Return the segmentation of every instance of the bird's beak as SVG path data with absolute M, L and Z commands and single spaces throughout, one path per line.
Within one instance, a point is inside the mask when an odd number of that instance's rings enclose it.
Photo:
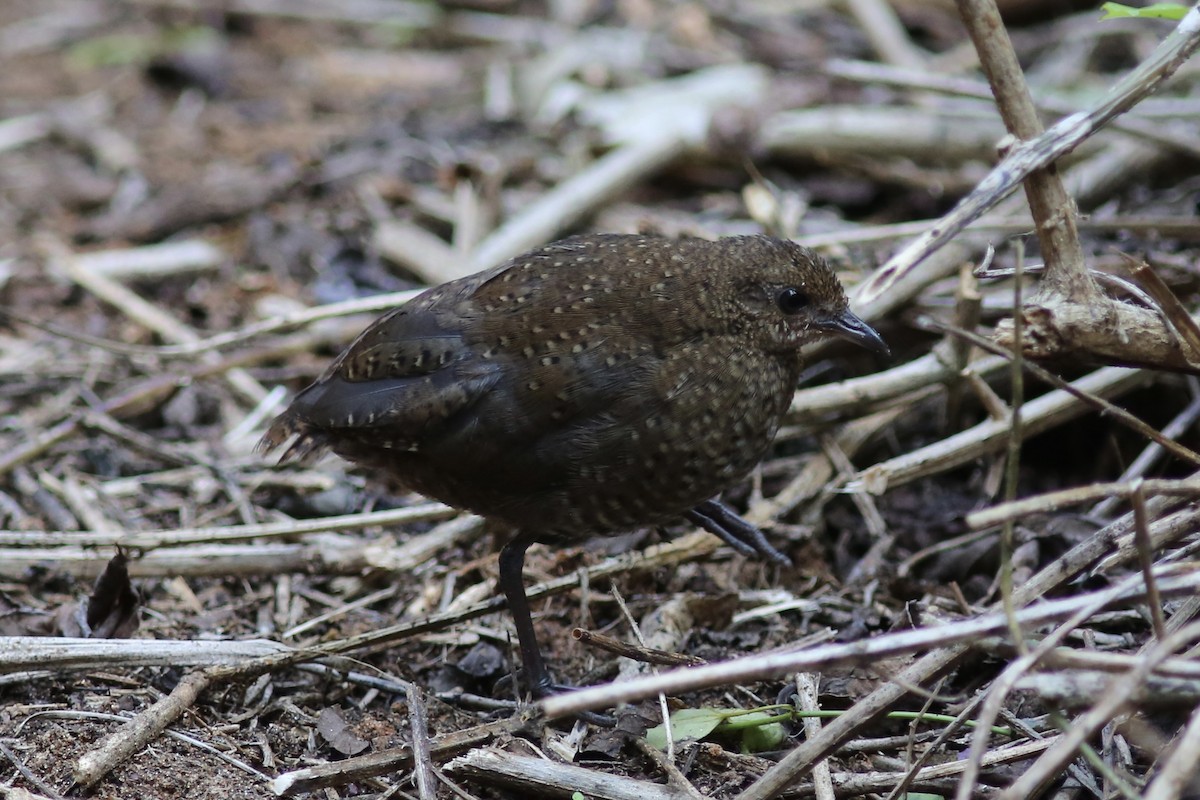
M 875 329 L 849 310 L 846 310 L 820 323 L 818 326 L 834 335 L 852 342 L 885 357 L 890 356 L 890 349 Z

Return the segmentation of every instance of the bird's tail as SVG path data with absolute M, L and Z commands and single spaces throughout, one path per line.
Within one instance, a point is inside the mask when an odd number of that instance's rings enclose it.
M 274 420 L 255 448 L 256 452 L 263 455 L 269 454 L 291 438 L 296 438 L 279 459 L 279 463 L 297 462 L 303 464 L 311 463 L 328 449 L 327 434 L 299 417 L 293 409 L 288 409 Z

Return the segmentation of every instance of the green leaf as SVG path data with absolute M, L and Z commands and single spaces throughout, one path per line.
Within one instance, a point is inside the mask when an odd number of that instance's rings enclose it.
M 1101 6 L 1106 15 L 1100 19 L 1105 20 L 1123 18 L 1158 18 L 1176 20 L 1181 20 L 1189 10 L 1187 6 L 1175 3 L 1157 3 L 1141 8 L 1136 8 L 1113 2 L 1106 2 Z
M 711 734 L 735 736 L 740 743 L 744 752 L 758 752 L 777 748 L 786 737 L 787 731 L 782 722 L 792 719 L 789 706 L 765 706 L 752 709 L 728 709 L 712 708 L 684 709 L 671 714 L 670 721 L 673 740 L 678 741 L 693 739 L 698 741 Z M 647 742 L 659 749 L 666 749 L 666 729 L 660 725 L 646 731 Z M 781 709 L 789 709 L 789 713 L 779 714 L 768 713 Z
M 750 709 L 737 709 L 727 710 L 723 712 L 725 718 L 716 733 L 740 731 L 795 718 L 794 714 L 790 712 L 783 714 L 772 714 L 768 713 L 778 708 L 774 706 L 766 706 Z
M 738 728 L 750 723 L 748 727 L 744 727 L 741 733 L 741 748 L 743 753 L 756 753 L 778 749 L 787 737 L 787 728 L 779 721 L 789 717 L 770 714 L 761 711 L 757 711 L 738 718 Z
M 728 715 L 727 710 L 700 708 L 698 709 L 683 709 L 670 715 L 672 738 L 677 742 L 686 739 L 700 740 L 712 732 Z M 665 749 L 667 740 L 665 727 L 660 725 L 648 730 L 646 734 L 647 741 L 653 746 L 659 749 Z
M 586 796 L 580 791 L 577 790 L 572 793 L 571 800 L 586 800 Z

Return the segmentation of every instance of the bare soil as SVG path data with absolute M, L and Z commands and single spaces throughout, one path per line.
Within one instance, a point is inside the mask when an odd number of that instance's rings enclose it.
M 361 313 L 181 352 L 178 345 L 246 328 L 280 313 L 426 286 L 430 269 L 461 267 L 486 235 L 610 150 L 590 111 L 622 90 L 730 64 L 760 64 L 770 87 L 749 106 L 718 110 L 695 153 L 649 170 L 556 233 L 609 230 L 711 235 L 767 231 L 801 238 L 846 231 L 848 241 L 822 248 L 853 285 L 903 241 L 873 228 L 941 215 L 995 163 L 990 149 L 966 158 L 930 144 L 923 153 L 819 144 L 791 156 L 761 141 L 768 122 L 787 110 L 858 106 L 929 115 L 952 143 L 959 133 L 937 113 L 956 103 L 1002 127 L 988 103 L 831 75 L 832 59 L 879 60 L 864 20 L 837 4 L 593 2 L 313 3 L 196 3 L 177 0 L 8 0 L 0 5 L 0 305 L 0 507 L 0 636 L 82 636 L 161 640 L 274 640 L 303 649 L 493 597 L 499 531 L 473 532 L 400 569 L 387 567 L 402 545 L 444 523 L 445 514 L 408 524 L 227 542 L 125 548 L 131 578 L 111 570 L 103 592 L 94 583 L 119 550 L 71 535 L 212 529 L 416 506 L 425 500 L 336 460 L 278 470 L 254 453 L 271 387 L 303 388 L 373 316 Z M 791 419 L 755 480 L 725 498 L 743 510 L 774 501 L 808 469 L 819 476 L 811 492 L 775 508 L 768 534 L 796 565 L 780 570 L 720 549 L 673 566 L 627 572 L 534 603 L 537 629 L 559 679 L 583 686 L 615 678 L 617 657 L 571 639 L 577 626 L 636 642 L 616 592 L 647 637 L 707 662 L 821 642 L 850 642 L 975 614 L 998 597 L 999 531 L 921 555 L 967 530 L 966 515 L 1003 499 L 1003 447 L 894 485 L 877 496 L 843 492 L 844 478 L 987 421 L 987 392 L 963 380 L 814 419 Z M 405 681 L 422 689 L 433 738 L 513 713 L 514 691 L 503 683 L 517 656 L 503 611 L 352 656 L 362 680 L 293 666 L 209 688 L 170 729 L 190 738 L 157 737 L 85 791 L 72 778 L 77 759 L 174 688 L 195 666 L 52 665 L 0 672 L 0 795 L 215 799 L 271 797 L 270 777 L 412 742 Z M 1146 256 L 1186 305 L 1195 300 L 1200 176 L 1195 158 L 1174 151 L 1090 198 L 1081 235 L 1098 271 L 1120 271 L 1116 250 Z M 1011 32 L 1037 92 L 1085 103 L 1148 54 L 1169 28 L 1141 20 L 1098 28 L 1096 10 L 1052 17 L 1048 6 Z M 1117 479 L 1148 442 L 1106 416 L 1084 411 L 1027 440 L 1020 455 L 1019 496 Z M 917 361 L 939 340 L 918 318 L 955 319 L 958 278 L 948 273 L 876 323 L 896 354 L 890 365 L 841 349 L 814 358 L 811 386 Z M 180 327 L 170 332 L 137 307 L 101 294 L 69 269 L 77 256 L 194 240 L 217 247 L 216 258 L 149 276 L 112 278 Z M 1172 748 L 1196 702 L 1136 704 L 1090 743 L 1136 786 Z M 676 765 L 702 796 L 735 797 L 803 738 L 798 727 L 760 753 L 737 736 L 680 746 Z M 593 727 L 573 748 L 577 765 L 660 785 L 676 778 L 634 740 L 662 719 L 653 699 L 633 704 L 616 731 Z M 1017 586 L 1130 508 L 1058 508 L 1019 520 L 1012 563 Z M 878 719 L 830 759 L 836 775 L 902 774 L 941 724 Z M 925 54 L 924 75 L 970 75 L 971 49 L 951 8 L 909 1 L 895 4 L 909 43 Z M 957 714 L 1014 656 L 998 641 L 978 648 L 896 709 Z M 548 581 L 688 533 L 685 526 L 530 551 L 527 582 Z M 1196 401 L 1195 377 L 1153 371 L 1117 402 L 1158 429 Z M 1094 616 L 1069 644 L 1080 650 L 1135 654 L 1154 637 L 1145 605 Z M 845 710 L 920 657 L 916 652 L 821 673 L 820 707 Z M 783 678 L 671 697 L 673 708 L 771 705 L 791 681 Z M 1028 691 L 1010 696 L 1005 712 L 1050 736 L 1077 712 Z M 399 770 L 313 792 L 328 797 L 417 797 L 411 771 Z M 567 722 L 487 745 L 562 762 Z M 396 255 L 380 233 L 397 221 L 435 237 L 447 258 Z M 527 790 L 448 771 L 437 796 L 522 797 Z M 1195 70 L 1166 91 L 1180 107 L 1162 126 L 1196 136 Z M 983 281 L 982 332 L 1013 310 L 1010 279 Z M 1036 265 L 1037 241 L 1026 230 L 994 230 L 998 266 L 1013 266 L 1018 238 Z M 985 768 L 974 796 L 994 796 L 1026 769 L 1029 760 Z M 1128 564 L 1083 573 L 1054 596 L 1110 585 L 1138 567 Z M 969 731 L 940 746 L 931 763 L 960 762 Z M 1181 478 L 1195 467 L 1161 458 L 1143 475 Z M 895 417 L 856 440 L 852 424 L 891 407 Z M 1058 796 L 1089 796 L 1075 773 L 1057 776 Z M 1096 159 L 1113 140 L 1098 138 L 1061 168 Z M 1182 625 L 1195 604 L 1172 598 L 1162 606 Z M 1010 400 L 1007 370 L 985 376 L 994 393 Z M 1182 557 L 1193 540 L 1186 534 L 1153 555 Z M 917 782 L 924 791 L 951 794 L 954 778 Z M 28 140 L 8 144 L 5 121 L 26 125 Z M 662 620 L 664 607 L 689 616 L 683 631 Z M 1097 365 L 1051 364 L 1073 380 Z M 1076 759 L 1107 798 L 1112 786 Z M 1200 449 L 1190 424 L 1175 439 Z M 860 794 L 887 796 L 888 780 Z M 1050 390 L 1028 379 L 1029 399 Z

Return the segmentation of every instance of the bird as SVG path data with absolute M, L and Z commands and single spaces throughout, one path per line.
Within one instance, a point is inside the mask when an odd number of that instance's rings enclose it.
M 768 452 L 802 370 L 802 347 L 835 336 L 887 356 L 889 348 L 875 330 L 850 310 L 844 288 L 822 256 L 789 240 L 759 235 L 705 239 L 605 233 L 578 235 L 545 245 L 491 268 L 429 289 L 371 323 L 271 424 L 258 446 L 265 455 L 294 438 L 279 462 L 310 462 L 325 451 L 394 478 L 411 490 L 481 516 L 511 532 L 498 557 L 499 584 L 514 622 L 526 690 L 536 699 L 573 688 L 553 681 L 538 643 L 522 578 L 526 549 L 535 541 L 560 546 L 598 535 L 690 520 L 744 554 L 786 565 L 788 561 L 761 532 L 719 499 L 722 492 L 744 479 Z

